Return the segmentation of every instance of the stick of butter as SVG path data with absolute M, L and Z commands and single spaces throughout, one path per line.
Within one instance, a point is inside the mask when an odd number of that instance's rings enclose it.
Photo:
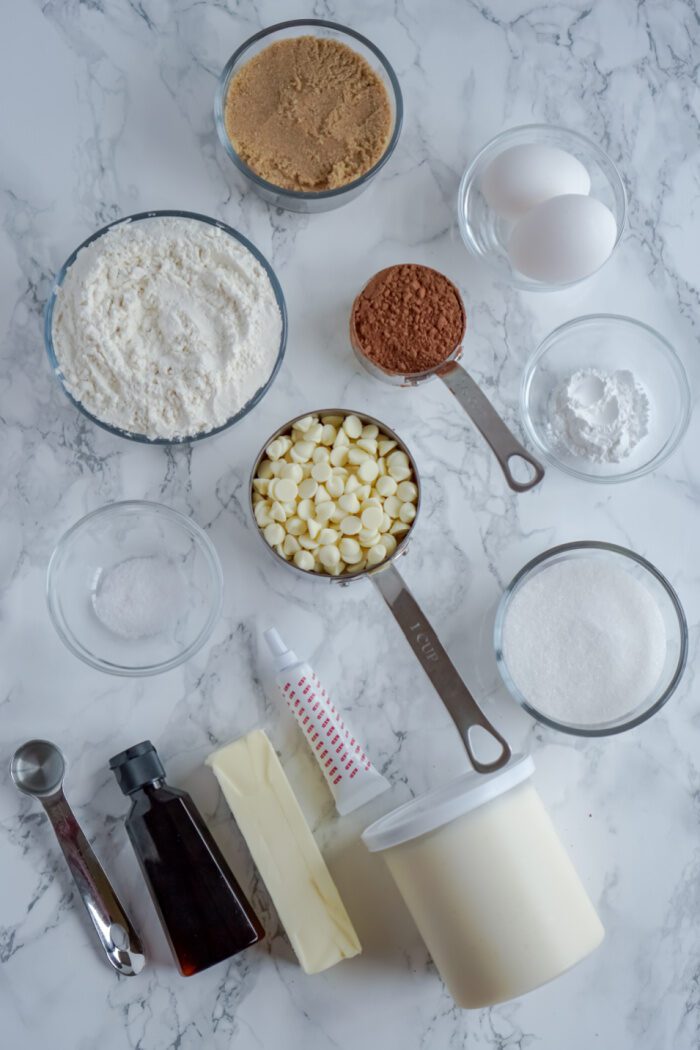
M 213 753 L 206 761 L 213 771 L 271 897 L 294 950 L 306 974 L 318 973 L 361 952 L 359 940 L 278 758 L 266 734 L 258 730 Z

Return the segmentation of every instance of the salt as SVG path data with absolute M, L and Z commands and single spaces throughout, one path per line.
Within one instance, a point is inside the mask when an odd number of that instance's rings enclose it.
M 95 614 L 105 627 L 114 634 L 126 639 L 133 640 L 152 637 L 172 627 L 184 596 L 184 588 L 182 578 L 176 566 L 169 560 L 156 556 L 130 558 L 118 563 L 101 574 L 92 598 Z
M 529 578 L 512 597 L 503 628 L 503 657 L 510 676 L 523 697 L 540 713 L 565 723 L 587 725 L 611 722 L 632 712 L 649 700 L 660 679 L 666 659 L 666 631 L 661 611 L 648 589 L 628 571 L 601 557 L 560 560 Z

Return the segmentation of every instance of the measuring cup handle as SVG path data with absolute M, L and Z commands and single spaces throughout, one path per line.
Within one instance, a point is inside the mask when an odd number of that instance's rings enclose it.
M 484 393 L 465 369 L 454 361 L 447 363 L 438 374 L 470 417 L 496 456 L 508 484 L 515 492 L 525 492 L 535 487 L 543 479 L 545 472 L 543 467 L 517 440 L 498 414 Z M 534 473 L 528 481 L 522 482 L 517 481 L 510 468 L 511 458 L 517 458 L 525 461 Z
M 126 975 L 134 975 L 142 971 L 145 961 L 141 942 L 115 893 L 103 869 L 94 853 L 63 794 L 59 793 L 42 801 L 76 884 L 82 901 L 88 913 L 110 963 L 119 972 Z
M 447 709 L 458 730 L 470 760 L 475 770 L 481 773 L 493 772 L 506 764 L 511 756 L 511 749 L 506 741 L 485 716 L 461 678 L 424 614 L 394 565 L 389 564 L 370 575 Z M 477 726 L 484 730 L 500 745 L 500 755 L 490 762 L 482 762 L 474 752 L 470 731 Z

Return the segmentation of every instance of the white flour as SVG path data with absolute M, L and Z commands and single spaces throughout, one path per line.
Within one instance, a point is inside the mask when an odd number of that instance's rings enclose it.
M 646 393 L 629 369 L 606 373 L 594 368 L 576 371 L 555 390 L 550 408 L 551 416 L 549 425 L 550 433 L 574 455 L 594 462 L 618 463 L 631 452 L 648 432 L 649 402 Z
M 628 571 L 602 557 L 592 556 L 560 561 L 547 567 L 524 583 L 511 600 L 503 631 L 503 653 L 506 666 L 522 695 L 541 713 L 570 724 L 608 723 L 631 712 L 648 700 L 660 680 L 666 657 L 666 631 L 661 611 L 649 590 Z
M 53 323 L 54 348 L 69 391 L 92 414 L 112 426 L 152 438 L 174 439 L 192 436 L 221 426 L 242 409 L 271 375 L 278 354 L 282 322 L 272 286 L 264 268 L 246 248 L 221 229 L 189 218 L 156 217 L 118 226 L 80 252 L 59 289 Z

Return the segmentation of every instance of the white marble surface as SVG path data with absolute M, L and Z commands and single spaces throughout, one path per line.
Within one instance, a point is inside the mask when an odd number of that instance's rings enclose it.
M 677 347 L 696 386 L 700 231 L 697 68 L 700 34 L 692 0 L 533 4 L 531 0 L 317 3 L 173 0 L 9 0 L 1 9 L 2 279 L 0 283 L 2 462 L 0 690 L 0 1029 L 5 1047 L 95 1050 L 221 1048 L 424 1048 L 690 1050 L 700 1041 L 700 842 L 700 722 L 693 671 L 700 600 L 698 417 L 681 448 L 656 474 L 625 486 L 597 488 L 550 471 L 539 491 L 521 498 L 509 494 L 493 461 L 448 392 L 437 384 L 410 393 L 380 386 L 357 368 L 345 335 L 350 301 L 369 273 L 392 262 L 419 261 L 439 267 L 459 282 L 470 312 L 469 365 L 508 417 L 515 420 L 519 375 L 527 356 L 552 326 L 582 313 L 614 310 L 655 324 Z M 396 427 L 414 448 L 425 482 L 426 508 L 402 570 L 467 679 L 514 742 L 533 748 L 539 786 L 608 930 L 605 946 L 565 978 L 516 1002 L 471 1014 L 454 1009 L 381 862 L 366 855 L 356 836 L 368 820 L 465 766 L 460 744 L 430 686 L 370 584 L 343 589 L 301 583 L 263 556 L 246 511 L 245 484 L 252 456 L 267 433 L 296 412 L 330 402 L 366 408 Z M 42 344 L 42 311 L 52 274 L 75 245 L 97 227 L 124 213 L 174 206 L 218 216 L 250 236 L 274 264 L 288 298 L 291 337 L 283 370 L 264 403 L 236 429 L 192 449 L 145 448 L 108 435 L 79 417 L 52 380 Z M 581 743 L 534 726 L 497 687 L 488 636 L 494 603 L 513 572 L 547 545 L 579 537 L 627 544 L 657 563 L 679 589 L 692 629 L 691 665 L 681 689 L 658 718 L 619 738 Z M 349 22 L 385 49 L 401 80 L 406 106 L 404 131 L 394 158 L 368 193 L 336 213 L 310 218 L 275 212 L 239 189 L 213 131 L 212 102 L 217 74 L 234 47 L 259 26 L 309 13 Z M 43 593 L 47 560 L 60 534 L 88 510 L 125 497 L 147 497 L 185 511 L 207 529 L 221 556 L 227 581 L 224 613 L 210 645 L 183 668 L 153 680 L 109 678 L 82 665 L 64 648 L 48 620 Z M 569 124 L 601 142 L 622 168 L 630 198 L 629 226 L 616 256 L 597 278 L 571 292 L 538 297 L 499 287 L 465 253 L 456 228 L 455 201 L 459 175 L 477 147 L 503 128 L 534 120 Z M 127 805 L 105 763 L 114 752 L 145 737 L 155 740 L 173 783 L 191 790 L 269 930 L 265 945 L 195 978 L 181 979 L 172 964 L 121 823 Z M 301 973 L 202 760 L 214 746 L 261 724 L 272 735 L 366 947 L 363 956 L 312 979 Z M 6 765 L 16 744 L 35 734 L 58 740 L 70 759 L 69 798 L 143 931 L 151 962 L 139 979 L 117 979 L 102 961 L 45 819 L 10 786 Z M 257 639 L 271 618 L 317 667 L 393 784 L 393 793 L 340 821 L 296 730 L 274 695 Z

